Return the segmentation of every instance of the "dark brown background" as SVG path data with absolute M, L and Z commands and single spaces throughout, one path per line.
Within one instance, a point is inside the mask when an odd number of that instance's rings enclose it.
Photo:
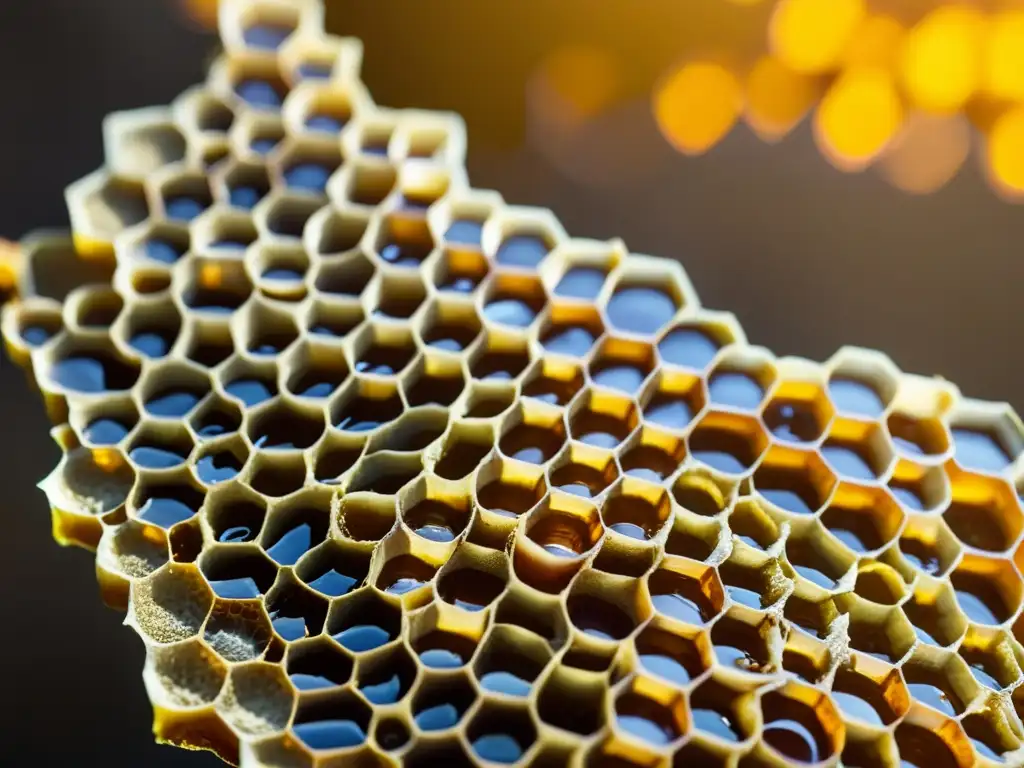
M 708 306 L 736 311 L 752 340 L 778 352 L 823 359 L 845 342 L 883 348 L 907 371 L 941 374 L 958 382 L 967 394 L 1024 404 L 1019 383 L 1023 209 L 995 200 L 973 160 L 954 182 L 936 195 L 914 198 L 894 190 L 872 173 L 845 176 L 824 163 L 803 127 L 780 146 L 766 147 L 739 128 L 710 155 L 695 160 L 678 157 L 661 143 L 642 98 L 622 105 L 598 125 L 594 164 L 615 163 L 637 151 L 655 167 L 643 180 L 625 180 L 614 192 L 578 186 L 550 166 L 537 151 L 524 147 L 524 81 L 540 56 L 557 42 L 588 42 L 611 46 L 630 64 L 628 87 L 641 98 L 652 77 L 674 57 L 678 40 L 696 35 L 691 14 L 706 14 L 710 2 L 565 0 L 552 18 L 551 3 L 379 0 L 333 4 L 331 26 L 366 39 L 366 77 L 380 104 L 458 109 L 466 114 L 470 125 L 470 174 L 476 186 L 501 189 L 509 201 L 554 207 L 570 233 L 600 238 L 622 236 L 633 250 L 679 258 Z M 41 409 L 18 370 L 5 361 L 0 370 L 0 409 L 3 495 L 0 570 L 2 705 L 0 709 L 0 765 L 213 766 L 215 759 L 153 745 L 150 734 L 150 713 L 141 682 L 142 645 L 98 599 L 89 555 L 53 546 L 43 496 L 34 486 L 58 460 Z M 0 3 L 0 234 L 14 238 L 35 227 L 66 223 L 62 188 L 101 163 L 100 120 L 108 111 L 167 102 L 201 75 L 214 40 L 183 23 L 170 0 L 36 0 Z

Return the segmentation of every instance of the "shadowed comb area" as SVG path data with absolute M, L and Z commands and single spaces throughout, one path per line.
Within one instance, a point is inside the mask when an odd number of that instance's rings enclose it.
M 144 677 L 159 738 L 249 767 L 511 764 L 537 766 L 932 766 L 1020 765 L 1022 733 L 1021 421 L 1008 406 L 966 399 L 947 381 L 903 374 L 881 353 L 846 347 L 825 363 L 780 357 L 749 343 L 733 315 L 704 309 L 678 262 L 628 253 L 623 243 L 569 238 L 551 211 L 506 205 L 499 194 L 467 185 L 464 126 L 453 114 L 376 107 L 359 79 L 360 45 L 323 34 L 320 4 L 311 0 L 224 0 L 220 20 L 224 49 L 205 82 L 168 107 L 113 114 L 105 123 L 106 166 L 67 190 L 74 239 L 44 234 L 23 242 L 18 301 L 4 307 L 3 334 L 12 356 L 29 368 L 45 399 L 64 458 L 44 483 L 57 540 L 94 549 L 102 595 L 126 614 L 148 649 Z

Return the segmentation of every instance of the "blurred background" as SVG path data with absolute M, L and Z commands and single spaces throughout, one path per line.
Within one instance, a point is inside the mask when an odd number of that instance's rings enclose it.
M 469 172 L 475 187 L 499 189 L 509 202 L 552 207 L 574 236 L 622 237 L 633 251 L 675 258 L 685 265 L 706 306 L 736 312 L 753 344 L 821 360 L 846 343 L 884 349 L 906 371 L 950 377 L 969 395 L 1024 405 L 1020 386 L 1024 210 L 1016 201 L 1024 182 L 1024 87 L 1013 75 L 1024 77 L 1024 24 L 1005 1 L 940 7 L 932 0 L 884 2 L 886 14 L 859 0 L 792 2 L 788 18 L 771 2 L 716 0 L 518 0 L 506 3 L 453 0 L 429 2 L 329 0 L 329 28 L 365 40 L 364 76 L 379 104 L 457 110 L 469 126 Z M 46 435 L 46 420 L 21 371 L 4 361 L 0 369 L 5 523 L 0 578 L 6 624 L 0 644 L 8 701 L 0 727 L 0 765 L 214 766 L 217 760 L 152 744 L 150 711 L 141 682 L 142 645 L 116 614 L 100 607 L 89 555 L 53 546 L 42 494 L 34 487 L 60 457 Z M 114 110 L 166 103 L 201 77 L 217 43 L 208 24 L 210 0 L 35 0 L 0 4 L 0 197 L 0 235 L 15 238 L 40 226 L 66 226 L 63 187 L 102 164 L 101 119 Z

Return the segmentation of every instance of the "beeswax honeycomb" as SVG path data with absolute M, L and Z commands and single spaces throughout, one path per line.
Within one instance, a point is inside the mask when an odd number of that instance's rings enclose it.
M 249 767 L 513 764 L 535 766 L 974 766 L 1024 764 L 1021 542 L 1024 429 L 1010 407 L 967 399 L 949 382 L 902 373 L 881 353 L 846 347 L 825 363 L 776 356 L 749 343 L 733 315 L 704 309 L 679 263 L 628 253 L 623 243 L 570 238 L 550 211 L 506 205 L 499 194 L 468 186 L 463 125 L 455 115 L 377 107 L 359 79 L 360 44 L 323 34 L 321 6 L 313 0 L 224 0 L 220 19 L 224 49 L 205 82 L 166 107 L 112 115 L 105 125 L 106 166 L 67 190 L 75 240 L 43 235 L 24 242 L 17 300 L 3 309 L 7 349 L 36 378 L 65 456 L 45 483 L 57 540 L 94 548 L 100 588 L 147 644 L 144 676 L 159 738 Z

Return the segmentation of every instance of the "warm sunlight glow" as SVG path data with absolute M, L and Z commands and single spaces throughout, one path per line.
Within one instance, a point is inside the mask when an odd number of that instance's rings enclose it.
M 734 74 L 721 65 L 710 62 L 690 62 L 681 67 L 660 84 L 654 96 L 654 114 L 661 132 L 676 149 L 687 154 L 700 154 L 711 148 L 727 134 L 736 122 L 742 107 L 740 85 Z
M 908 34 L 902 57 L 901 66 L 904 86 L 911 100 L 919 107 L 927 111 L 945 113 L 959 110 L 977 88 L 981 73 L 981 56 L 985 19 L 978 11 L 966 7 L 950 6 L 935 10 Z
M 811 73 L 823 72 L 835 66 L 844 52 L 851 36 L 863 18 L 865 10 L 864 0 L 780 0 L 774 9 L 769 32 L 772 49 L 784 64 L 798 72 Z
M 847 71 L 835 82 L 822 101 L 815 116 L 815 131 L 818 142 L 822 149 L 839 168 L 846 170 L 858 170 L 866 166 L 879 153 L 898 131 L 903 120 L 903 108 L 894 83 L 887 72 L 877 69 L 862 69 Z

